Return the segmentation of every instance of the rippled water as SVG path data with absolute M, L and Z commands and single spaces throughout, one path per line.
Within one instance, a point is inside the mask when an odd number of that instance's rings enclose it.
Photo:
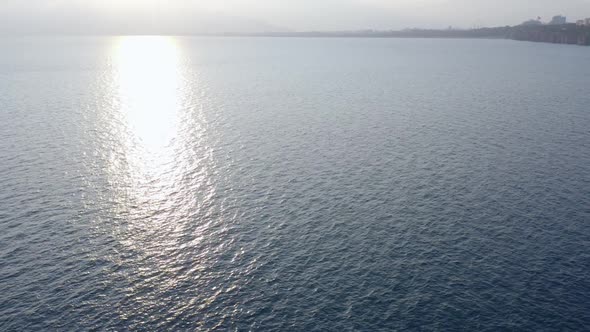
M 0 40 L 0 330 L 367 330 L 590 330 L 590 66 L 590 48 L 496 40 L 288 39 L 129 37 L 125 38 L 17 38 Z

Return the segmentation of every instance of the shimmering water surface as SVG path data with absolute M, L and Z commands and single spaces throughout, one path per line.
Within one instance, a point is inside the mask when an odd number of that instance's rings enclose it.
M 590 329 L 590 48 L 496 40 L 170 38 L 166 37 L 61 38 L 4 38 L 0 44 L 0 330 L 221 330 L 375 331 L 382 330 L 549 331 Z

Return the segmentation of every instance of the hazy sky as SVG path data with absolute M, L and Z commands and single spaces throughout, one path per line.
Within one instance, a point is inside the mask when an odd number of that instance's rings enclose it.
M 399 29 L 409 27 L 461 27 L 513 25 L 538 16 L 548 21 L 554 14 L 565 14 L 570 21 L 590 16 L 590 0 L 226 0 L 8 0 L 0 0 L 0 33 L 112 33 L 116 34 L 135 33 L 181 33 L 288 30 L 302 31 L 309 30 Z

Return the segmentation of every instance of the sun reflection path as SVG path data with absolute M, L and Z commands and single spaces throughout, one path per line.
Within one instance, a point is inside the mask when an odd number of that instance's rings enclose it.
M 181 101 L 180 90 L 181 81 L 179 63 L 179 50 L 173 38 L 167 37 L 153 37 L 141 36 L 139 37 L 123 37 L 118 40 L 114 50 L 114 54 L 121 109 L 131 132 L 134 137 L 147 153 L 160 153 L 172 140 L 177 130 L 178 116 Z
M 138 207 L 133 214 L 148 215 L 155 209 L 162 210 L 164 205 L 169 203 L 168 197 L 170 193 L 178 190 L 175 172 L 182 161 L 178 159 L 175 151 L 181 139 L 180 127 L 181 109 L 184 102 L 186 90 L 183 85 L 183 79 L 180 50 L 174 38 L 154 36 L 119 37 L 114 44 L 112 52 L 114 81 L 113 91 L 119 105 L 116 117 L 122 128 L 118 133 L 126 171 L 122 173 L 120 168 L 112 170 L 116 182 L 124 183 L 123 196 L 134 201 L 133 205 Z
M 205 94 L 201 94 L 204 84 L 199 84 L 189 60 L 181 56 L 181 49 L 172 37 L 121 37 L 115 42 L 111 52 L 112 65 L 107 86 L 108 96 L 113 96 L 113 104 L 104 115 L 108 136 L 103 143 L 108 160 L 106 171 L 110 190 L 109 199 L 113 201 L 112 219 L 108 219 L 108 226 L 117 242 L 112 259 L 121 269 L 113 274 L 113 283 L 126 282 L 125 303 L 117 313 L 124 319 L 151 317 L 161 306 L 162 298 L 184 284 L 208 285 L 208 280 L 215 280 L 215 275 L 207 275 L 208 267 L 214 265 L 233 244 L 223 202 L 219 196 L 215 171 L 218 164 L 213 156 L 214 136 L 213 125 L 208 124 L 206 113 L 210 106 Z M 195 297 L 178 310 L 198 310 Z M 201 302 L 213 303 L 222 291 L 217 291 L 213 296 L 199 298 Z

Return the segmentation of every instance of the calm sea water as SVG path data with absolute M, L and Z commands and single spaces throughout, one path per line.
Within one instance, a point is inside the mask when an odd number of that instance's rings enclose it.
M 381 330 L 468 331 L 525 330 L 533 331 L 590 330 L 590 48 L 496 40 L 165 38 L 161 37 L 71 38 L 3 38 L 0 50 L 0 330 L 212 330 L 377 331 Z

